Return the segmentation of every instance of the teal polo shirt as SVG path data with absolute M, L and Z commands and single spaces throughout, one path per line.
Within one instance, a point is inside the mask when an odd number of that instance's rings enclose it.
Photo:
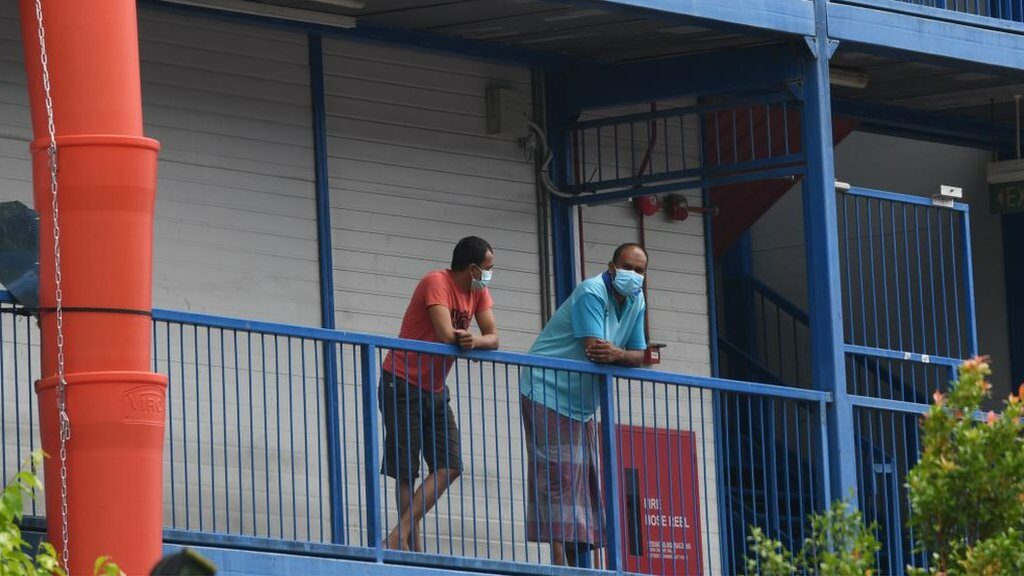
M 625 350 L 643 350 L 647 347 L 644 325 L 645 300 L 642 293 L 628 297 L 621 307 L 610 293 L 614 290 L 607 273 L 587 279 L 579 284 L 566 301 L 557 310 L 529 350 L 532 355 L 587 361 L 583 340 L 587 337 L 601 338 Z M 520 377 L 520 391 L 522 395 L 564 415 L 583 422 L 594 416 L 599 405 L 599 379 L 592 375 L 547 369 L 523 367 Z

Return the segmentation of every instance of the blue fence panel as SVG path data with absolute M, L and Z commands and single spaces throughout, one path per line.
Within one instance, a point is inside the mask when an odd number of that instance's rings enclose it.
M 38 415 L 37 398 L 32 385 L 39 374 L 39 331 L 35 319 L 8 301 L 0 300 L 0 463 L 4 479 L 9 480 L 26 464 L 30 453 L 41 447 L 37 421 Z M 43 515 L 45 507 L 40 493 L 35 500 L 26 500 L 24 511 L 30 515 Z
M 776 168 L 802 163 L 803 155 L 799 142 L 789 131 L 800 110 L 790 94 L 779 94 L 719 103 L 673 108 L 620 116 L 583 120 L 569 126 L 566 136 L 573 152 L 573 178 L 566 190 L 573 193 L 604 192 L 600 197 L 621 198 L 610 191 L 636 194 L 639 186 L 704 178 Z M 700 136 L 701 130 L 707 137 L 702 144 Z
M 515 570 L 554 575 L 551 540 L 559 541 L 579 565 L 660 574 L 743 572 L 747 533 L 755 525 L 788 542 L 797 542 L 806 534 L 805 514 L 824 505 L 825 463 L 815 442 L 827 393 L 497 352 L 460 353 L 448 346 L 361 334 L 154 310 L 154 369 L 169 376 L 168 420 L 165 453 L 165 524 L 173 541 L 336 555 L 388 562 L 468 568 L 493 572 Z M 422 521 L 414 538 L 384 549 L 401 510 L 395 481 L 378 473 L 388 454 L 402 453 L 420 483 L 431 470 L 421 456 L 390 450 L 388 443 L 431 427 L 436 413 L 441 433 L 456 433 L 442 408 L 449 408 L 462 445 L 445 453 L 462 460 L 461 474 Z M 38 443 L 31 380 L 38 375 L 38 333 L 33 319 L 14 305 L 0 305 L 5 475 Z M 583 421 L 562 419 L 520 395 L 520 381 L 538 373 L 574 382 L 570 402 L 593 408 L 593 418 Z M 384 360 L 397 349 L 408 351 L 400 360 L 443 370 L 450 363 L 445 395 L 420 394 L 420 403 L 409 402 L 412 392 L 389 384 L 398 363 Z M 330 489 L 324 365 L 334 365 L 341 433 L 342 485 Z M 568 488 L 560 507 L 544 487 Z M 331 533 L 332 510 L 346 534 L 340 539 Z M 431 385 L 429 370 L 422 370 L 416 383 Z M 741 431 L 717 443 L 723 427 Z M 574 523 L 563 517 L 577 506 L 580 520 Z M 332 362 L 324 362 L 324 350 L 336 351 Z M 429 460 L 442 469 L 446 464 L 430 453 Z M 579 545 L 589 534 L 595 549 Z
M 897 0 L 905 3 L 942 9 L 960 13 L 981 16 L 987 16 L 998 19 L 1019 22 L 1024 21 L 1024 3 L 1020 0 Z
M 750 276 L 742 276 L 725 280 L 734 283 L 748 296 L 750 314 L 745 319 L 744 334 L 734 335 L 727 331 L 719 338 L 722 375 L 735 379 L 760 381 L 800 388 L 810 388 L 810 334 L 807 314 L 765 284 Z
M 315 339 L 159 320 L 154 322 L 154 368 L 169 377 L 166 459 L 165 517 L 168 528 L 320 543 L 331 542 L 324 399 L 322 344 Z M 343 371 L 338 381 L 342 394 L 341 408 L 357 423 L 355 379 Z M 357 455 L 362 451 L 353 442 L 342 447 Z M 337 350 L 340 357 L 351 350 L 341 345 Z
M 868 521 L 877 521 L 882 548 L 877 557 L 882 572 L 901 572 L 908 563 L 924 567 L 927 557 L 915 552 L 914 535 L 905 526 L 910 510 L 903 478 L 918 460 L 919 438 L 918 417 L 936 390 L 945 390 L 961 360 L 977 353 L 970 257 L 969 213 L 966 205 L 938 206 L 930 199 L 855 188 L 841 192 L 837 202 L 845 326 L 847 386 L 853 403 L 860 506 Z
M 880 9 L 905 12 L 927 18 L 959 19 L 973 25 L 992 25 L 992 21 L 986 22 L 986 17 L 1009 22 L 1024 22 L 1024 0 L 832 0 L 855 4 L 860 4 Z

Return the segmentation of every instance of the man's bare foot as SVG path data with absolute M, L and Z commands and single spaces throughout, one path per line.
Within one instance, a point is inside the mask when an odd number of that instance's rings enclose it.
M 421 537 L 414 533 L 410 538 L 409 544 L 409 548 L 411 551 L 420 553 L 424 552 L 423 542 Z

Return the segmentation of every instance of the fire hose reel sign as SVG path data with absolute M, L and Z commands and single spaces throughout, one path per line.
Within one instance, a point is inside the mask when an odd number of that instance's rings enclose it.
M 620 506 L 626 569 L 631 572 L 655 574 L 702 574 L 700 501 L 695 435 L 689 431 L 645 428 L 618 425 L 618 435 L 621 467 L 619 471 L 623 497 Z

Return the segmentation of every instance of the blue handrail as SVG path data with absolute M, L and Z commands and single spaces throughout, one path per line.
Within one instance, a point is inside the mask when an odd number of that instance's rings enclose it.
M 586 362 L 499 351 L 464 351 L 457 346 L 356 332 L 250 320 L 154 308 L 153 320 L 172 322 L 200 326 L 330 341 L 342 344 L 371 345 L 385 349 L 398 349 L 441 356 L 597 375 L 609 375 L 617 379 L 653 381 L 671 385 L 699 387 L 708 389 L 815 402 L 831 402 L 831 393 L 823 391 L 796 389 L 775 385 L 680 374 L 652 370 L 603 365 Z
M 786 506 L 771 502 L 828 473 L 823 457 L 811 449 L 810 438 L 825 422 L 819 417 L 831 396 L 826 392 L 539 357 L 513 352 L 463 351 L 454 346 L 360 333 L 154 308 L 154 368 L 170 375 L 167 410 L 172 482 L 168 493 L 170 533 L 195 542 L 213 542 L 224 536 L 236 545 L 259 549 L 276 540 L 302 550 L 348 544 L 326 550 L 376 562 L 463 565 L 493 572 L 515 572 L 512 567 L 547 562 L 536 545 L 515 542 L 518 521 L 503 513 L 523 514 L 528 499 L 527 466 L 518 432 L 518 377 L 521 370 L 598 375 L 600 402 L 596 433 L 603 489 L 609 502 L 619 502 L 619 466 L 640 467 L 650 480 L 645 493 L 687 518 L 686 530 L 673 537 L 669 526 L 646 526 L 651 543 L 684 538 L 691 571 L 715 556 L 711 548 L 743 541 L 749 525 L 731 526 L 738 536 L 708 532 L 714 493 L 724 499 L 727 489 L 710 492 L 709 465 L 724 467 L 723 449 L 711 436 L 714 426 L 731 424 L 708 419 L 708 408 L 717 398 L 730 402 L 730 414 L 745 425 L 749 435 L 731 446 L 737 456 L 756 453 L 760 467 L 743 469 L 743 485 L 754 489 L 750 520 L 795 534 L 800 526 L 770 518 Z M 377 394 L 382 356 L 395 349 L 447 358 L 455 363 L 452 406 L 466 433 L 465 453 L 472 463 L 460 484 L 423 531 L 430 554 L 412 555 L 383 548 L 385 532 L 395 523 L 392 483 L 380 475 L 378 465 L 392 439 L 381 439 L 389 415 L 378 412 L 379 403 L 395 398 Z M 325 342 L 336 348 L 343 455 L 341 481 L 327 492 L 318 487 L 326 474 L 319 439 L 325 424 L 319 409 L 305 400 L 321 397 L 326 380 L 319 371 Z M 625 535 L 636 534 L 635 517 L 612 505 L 602 509 L 607 539 L 598 567 L 620 571 L 651 570 L 651 556 L 640 561 L 623 546 Z M 776 425 L 806 441 L 794 456 L 771 441 L 759 446 L 756 438 L 771 438 Z M 30 327 L 29 313 L 0 290 L 0 303 L 9 304 L 1 321 Z M 343 507 L 347 536 L 324 532 L 323 520 L 337 507 Z M 512 529 L 512 563 L 505 556 L 507 529 Z M 774 478 L 775 470 L 793 470 L 792 478 Z M 319 532 L 300 513 L 320 520 Z M 540 566 L 531 573 L 555 573 L 559 570 Z M 488 505 L 478 509 L 477 488 Z

